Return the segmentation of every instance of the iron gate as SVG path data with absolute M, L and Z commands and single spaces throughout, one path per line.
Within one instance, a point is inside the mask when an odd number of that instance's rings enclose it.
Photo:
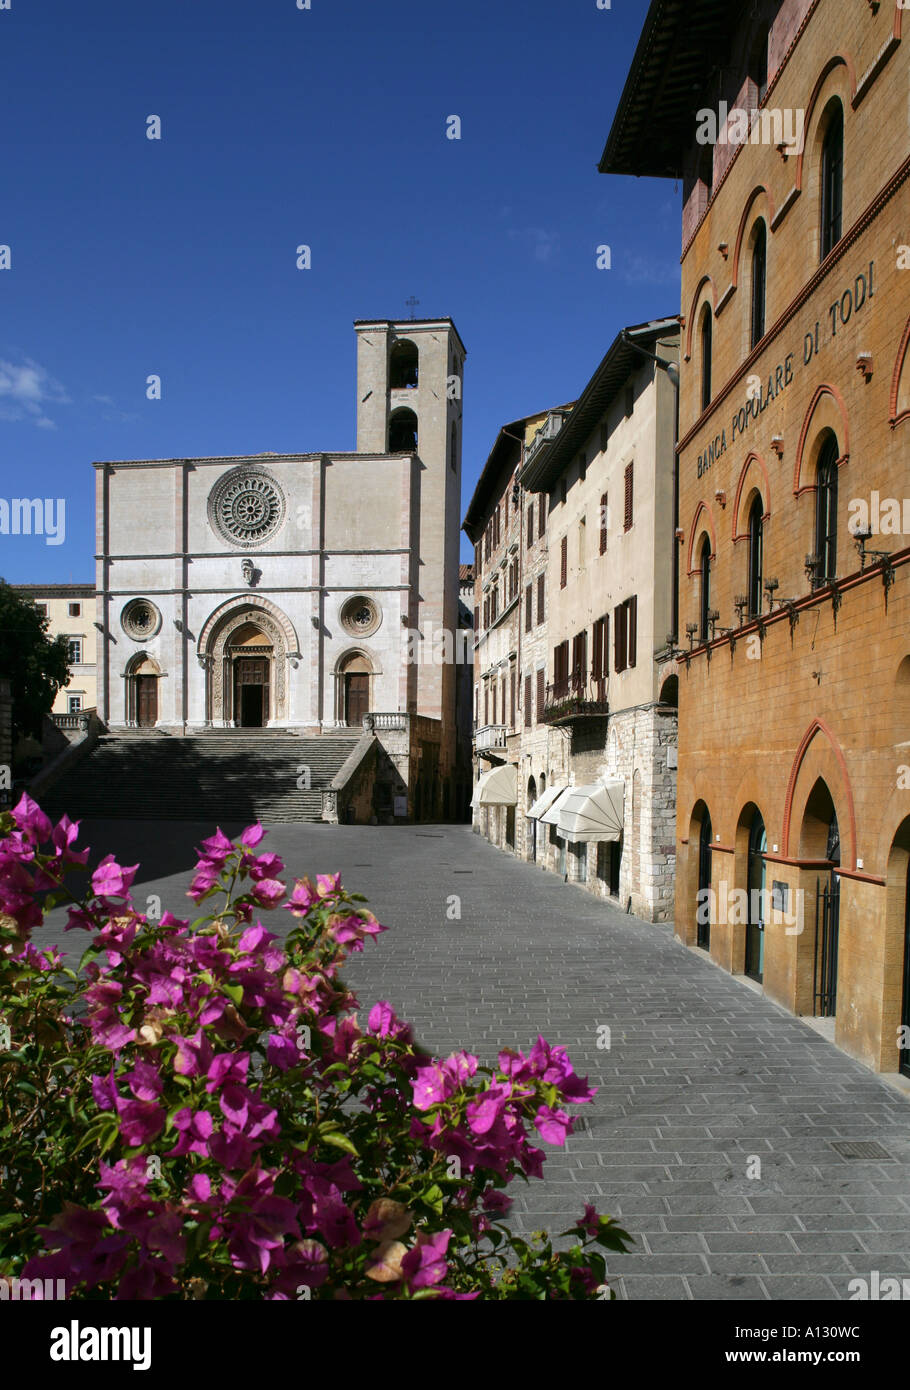
M 836 1005 L 840 881 L 833 873 L 823 887 L 821 878 L 817 879 L 814 987 L 814 1014 L 820 1017 L 835 1017 Z

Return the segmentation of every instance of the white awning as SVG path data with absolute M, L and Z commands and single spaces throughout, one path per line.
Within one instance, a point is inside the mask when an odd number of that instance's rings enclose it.
M 526 813 L 528 818 L 541 819 L 562 791 L 566 789 L 564 783 L 549 787 L 543 791 L 531 806 Z
M 571 789 L 566 786 L 560 786 L 546 811 L 539 818 L 540 824 L 557 825 L 558 817 L 558 811 L 561 804 L 561 798 Z
M 498 805 L 513 806 L 517 805 L 517 767 L 512 764 L 501 764 L 490 769 L 482 775 L 475 785 L 471 806 L 493 806 Z
M 603 841 L 620 841 L 623 828 L 624 782 L 605 783 L 598 783 L 568 788 L 554 808 L 554 821 L 559 837 L 575 843 L 589 843 Z

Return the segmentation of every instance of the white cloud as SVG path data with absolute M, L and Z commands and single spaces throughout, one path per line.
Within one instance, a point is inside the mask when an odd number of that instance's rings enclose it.
M 678 261 L 664 260 L 654 257 L 625 254 L 622 258 L 620 269 L 622 279 L 628 283 L 637 284 L 641 283 L 654 284 L 672 284 L 678 286 L 680 282 L 681 269 Z
M 559 233 L 538 227 L 526 227 L 510 229 L 509 236 L 513 239 L 517 239 L 526 243 L 530 248 L 534 260 L 546 264 L 559 250 Z
M 31 359 L 25 358 L 22 362 L 16 363 L 0 358 L 0 419 L 10 421 L 29 419 L 39 428 L 57 428 L 47 413 L 48 406 L 70 404 L 70 399 L 63 386 L 50 375 L 47 370 Z

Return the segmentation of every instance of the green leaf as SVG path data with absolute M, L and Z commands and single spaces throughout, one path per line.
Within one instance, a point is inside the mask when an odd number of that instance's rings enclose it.
M 320 1137 L 323 1142 L 346 1152 L 355 1157 L 359 1157 L 359 1153 L 357 1149 L 350 1139 L 340 1131 L 334 1131 L 329 1133 L 324 1133 Z
M 223 991 L 234 1003 L 238 1007 L 242 1005 L 243 997 L 243 985 L 237 985 L 231 986 L 225 984 Z

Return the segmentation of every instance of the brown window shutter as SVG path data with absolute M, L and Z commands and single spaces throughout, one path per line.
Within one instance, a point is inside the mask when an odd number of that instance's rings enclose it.
M 526 586 L 525 602 L 525 628 L 526 632 L 530 630 L 532 626 L 533 612 L 533 588 L 530 584 Z
M 637 630 L 637 595 L 628 600 L 628 664 L 631 668 L 636 666 Z
M 545 531 L 545 499 L 543 494 L 539 497 L 538 510 L 538 538 L 543 538 Z
M 624 671 L 626 667 L 625 653 L 626 649 L 626 611 L 625 606 L 621 604 L 614 609 L 614 668 L 618 673 Z
M 484 724 L 489 725 L 489 689 L 488 685 L 485 685 L 484 690 Z
M 516 673 L 513 668 L 510 673 L 510 727 L 515 727 L 516 701 Z
M 492 691 L 492 722 L 495 726 L 497 722 L 497 689 L 495 680 L 491 681 Z
M 545 575 L 542 574 L 538 576 L 537 585 L 537 624 L 543 623 L 545 614 Z
M 527 514 L 527 532 L 526 545 L 529 550 L 534 542 L 534 512 L 533 503 L 528 507 Z
M 634 463 L 630 462 L 626 467 L 624 476 L 625 482 L 624 523 L 624 530 L 627 531 L 632 528 L 633 520 L 633 477 Z
M 560 588 L 566 587 L 567 581 L 567 536 L 563 536 L 561 542 L 560 582 Z
M 608 494 L 604 493 L 601 497 L 600 502 L 600 555 L 605 554 L 607 547 L 607 516 Z
M 603 619 L 604 630 L 603 643 L 602 666 L 601 674 L 605 677 L 609 675 L 609 656 L 610 634 L 610 619 L 609 615 L 605 615 Z
M 603 656 L 602 650 L 603 634 L 603 620 L 599 619 L 594 623 L 592 633 L 592 676 L 595 680 L 600 676 Z
M 542 722 L 542 717 L 544 712 L 545 694 L 545 670 L 541 667 L 537 672 L 537 709 L 536 713 L 537 717 L 537 723 Z
M 474 606 L 474 629 L 476 632 L 479 628 L 479 618 L 480 614 L 478 606 Z
M 532 676 L 528 673 L 525 677 L 524 690 L 524 727 L 531 727 L 532 721 Z

